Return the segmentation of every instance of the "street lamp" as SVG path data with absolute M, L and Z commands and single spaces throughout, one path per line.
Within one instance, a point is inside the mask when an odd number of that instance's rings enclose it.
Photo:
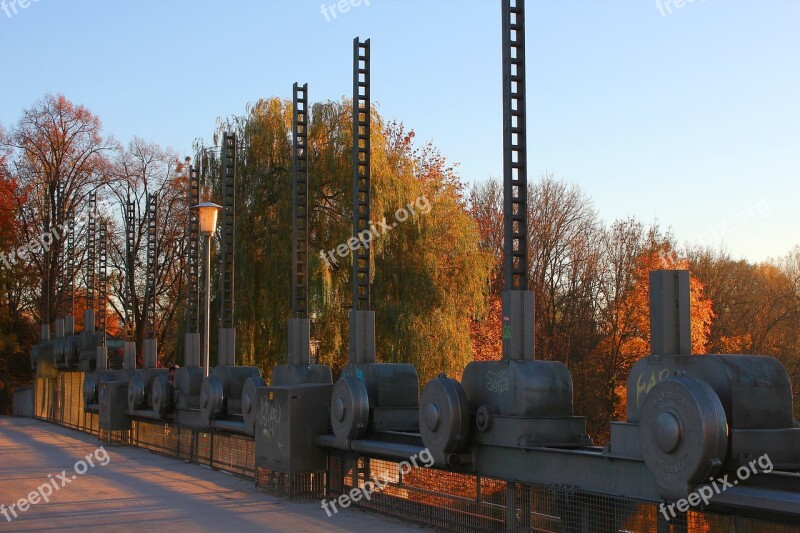
M 199 232 L 206 239 L 205 265 L 205 320 L 203 349 L 204 357 L 203 362 L 204 376 L 209 377 L 210 314 L 210 276 L 211 272 L 210 259 L 210 253 L 211 237 L 216 231 L 218 215 L 223 208 L 215 203 L 205 202 L 190 208 L 197 212 L 199 221 Z

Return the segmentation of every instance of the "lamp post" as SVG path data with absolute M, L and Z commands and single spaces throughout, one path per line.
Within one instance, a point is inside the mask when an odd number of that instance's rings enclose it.
M 211 237 L 216 231 L 218 215 L 223 208 L 215 203 L 206 202 L 190 208 L 198 212 L 199 226 L 199 232 L 206 239 L 205 265 L 205 308 L 203 354 L 204 354 L 203 361 L 204 377 L 209 377 L 210 311 L 210 249 Z

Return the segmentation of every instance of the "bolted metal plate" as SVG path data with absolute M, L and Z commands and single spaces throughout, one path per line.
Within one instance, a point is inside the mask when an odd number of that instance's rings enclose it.
M 469 431 L 469 405 L 462 386 L 457 380 L 443 376 L 429 382 L 424 388 L 421 397 L 419 416 L 419 427 L 423 442 L 434 456 L 435 460 L 441 464 L 447 464 L 446 456 L 451 453 L 456 453 L 461 451 L 466 443 Z
M 706 383 L 691 377 L 682 376 L 667 379 L 660 382 L 652 388 L 641 411 L 640 426 L 640 443 L 645 462 L 657 481 L 659 496 L 668 499 L 684 498 L 696 485 L 715 475 L 724 461 L 727 453 L 727 421 L 722 404 L 713 389 Z
M 141 374 L 137 373 L 130 378 L 127 394 L 129 410 L 133 411 L 144 407 L 146 399 L 145 396 L 145 384 Z
M 209 424 L 213 420 L 222 412 L 224 400 L 224 394 L 222 382 L 216 376 L 210 376 L 204 379 L 201 387 L 200 398 L 200 408 L 203 421 Z
M 173 387 L 170 385 L 168 376 L 162 375 L 156 377 L 153 382 L 151 393 L 152 405 L 155 415 L 162 418 L 171 410 L 173 397 Z
M 368 426 L 369 420 L 369 401 L 367 391 L 363 381 L 354 376 L 346 376 L 339 379 L 335 385 L 331 399 L 331 422 L 335 436 L 341 445 L 364 435 Z
M 68 368 L 73 368 L 77 366 L 79 357 L 79 339 L 75 336 L 71 336 L 64 339 L 64 357 L 65 363 Z
M 83 398 L 84 408 L 88 408 L 91 404 L 95 403 L 97 392 L 97 385 L 93 373 L 89 372 L 84 373 L 83 392 Z
M 125 414 L 128 398 L 127 391 L 130 382 L 128 380 L 118 381 L 105 381 L 101 379 L 98 388 L 98 394 L 100 406 L 99 415 L 99 425 L 100 429 L 111 431 L 127 430 L 131 429 L 131 418 Z
M 266 387 L 265 381 L 259 376 L 251 376 L 245 380 L 242 392 L 242 413 L 246 431 L 248 435 L 254 435 L 256 419 L 258 415 L 257 396 L 257 389 Z

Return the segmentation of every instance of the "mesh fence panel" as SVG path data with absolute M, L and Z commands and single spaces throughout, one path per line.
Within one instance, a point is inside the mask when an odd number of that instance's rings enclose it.
M 211 464 L 212 450 L 212 434 L 205 432 L 198 431 L 195 435 L 194 450 L 194 461 L 200 464 L 209 465 Z
M 356 495 L 360 500 L 353 504 L 390 516 L 396 517 L 408 522 L 456 531 L 481 531 L 502 529 L 505 522 L 506 508 L 506 482 L 429 469 L 410 469 L 397 462 L 381 460 L 336 452 L 332 452 L 329 461 L 329 499 L 344 494 Z M 352 490 L 357 488 L 361 489 L 361 496 Z
M 673 533 L 692 532 L 733 532 L 798 533 L 798 526 L 693 510 L 668 522 L 660 517 L 659 505 L 651 503 L 564 488 L 517 482 L 510 482 L 442 471 L 432 468 L 415 468 L 406 463 L 382 460 L 339 452 L 332 452 L 329 461 L 329 506 L 341 505 L 335 498 L 346 493 L 351 504 L 411 523 L 453 531 L 507 531 L 568 533 L 645 532 Z
M 259 490 L 281 497 L 293 499 L 322 500 L 326 494 L 326 473 L 294 474 L 286 474 L 257 466 L 256 475 L 256 485 Z
M 55 422 L 55 416 L 54 411 L 55 403 L 54 399 L 55 391 L 55 379 L 43 378 L 36 378 L 35 385 L 35 395 L 34 402 L 35 408 L 34 417 L 40 418 Z
M 217 434 L 214 436 L 213 461 L 210 465 L 214 468 L 220 469 L 251 478 L 255 476 L 255 443 L 252 437 L 247 437 L 230 434 Z
M 84 374 L 80 372 L 62 372 L 55 378 L 36 378 L 34 387 L 35 393 L 35 417 L 43 419 L 67 427 L 98 435 L 98 414 L 84 412 L 83 405 L 83 384 Z
M 179 436 L 181 429 L 180 427 L 174 427 L 170 424 L 161 422 L 155 422 L 134 421 L 132 430 L 133 434 L 133 443 L 137 446 L 154 452 L 163 455 L 174 457 L 178 457 L 180 441 Z
M 99 429 L 98 437 L 103 444 L 107 446 L 125 446 L 134 444 L 131 434 L 131 430 L 126 430 L 122 431 L 118 430 L 113 430 Z

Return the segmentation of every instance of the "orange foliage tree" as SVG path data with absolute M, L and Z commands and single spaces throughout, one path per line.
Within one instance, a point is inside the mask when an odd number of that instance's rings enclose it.
M 634 363 L 650 353 L 649 273 L 655 270 L 689 270 L 689 262 L 677 256 L 669 236 L 662 236 L 655 225 L 645 233 L 641 225 L 633 220 L 617 224 L 612 230 L 614 244 L 609 248 L 616 251 L 616 258 L 625 258 L 615 266 L 619 270 L 613 278 L 615 284 L 612 296 L 607 300 L 600 325 L 601 335 L 597 350 L 601 372 L 605 382 L 601 388 L 605 395 L 603 401 L 605 408 L 600 420 L 599 433 L 605 436 L 606 420 L 624 418 L 626 410 L 627 378 Z M 692 350 L 694 354 L 705 354 L 714 315 L 712 301 L 704 296 L 704 287 L 699 279 L 692 277 L 690 281 L 690 303 Z

